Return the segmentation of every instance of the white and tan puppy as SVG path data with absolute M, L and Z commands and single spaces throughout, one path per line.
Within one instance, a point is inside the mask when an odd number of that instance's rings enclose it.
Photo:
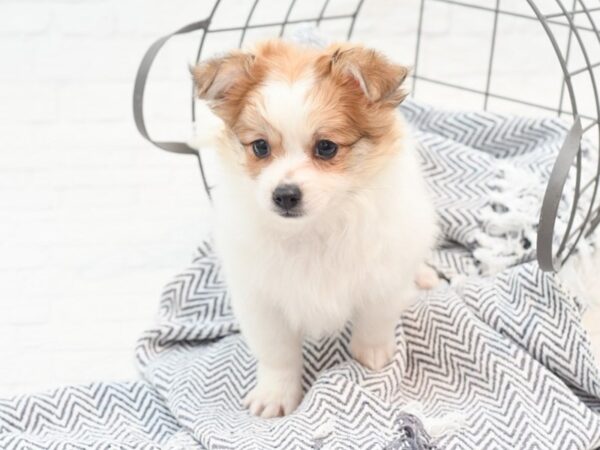
M 258 360 L 257 384 L 244 401 L 252 413 L 266 418 L 291 413 L 301 401 L 302 341 L 305 336 L 318 337 L 336 332 L 350 321 L 353 326 L 351 352 L 362 365 L 377 371 L 391 361 L 395 348 L 395 328 L 401 312 L 415 297 L 415 282 L 425 286 L 436 282 L 436 276 L 422 267 L 434 243 L 436 228 L 433 208 L 426 191 L 414 146 L 396 109 L 406 95 L 401 86 L 407 75 L 407 68 L 393 64 L 375 51 L 345 44 L 322 49 L 307 48 L 280 41 L 268 41 L 257 46 L 252 53 L 236 52 L 200 64 L 193 70 L 199 97 L 206 100 L 225 125 L 219 137 L 219 157 L 223 173 L 214 192 L 216 215 L 215 239 L 232 297 L 233 309 L 247 343 Z

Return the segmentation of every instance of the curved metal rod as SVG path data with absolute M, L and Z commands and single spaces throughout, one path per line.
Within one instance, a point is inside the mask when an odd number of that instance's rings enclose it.
M 254 2 L 250 10 L 245 22 L 240 38 L 238 45 L 238 47 L 241 47 L 243 43 L 247 30 L 247 28 L 253 16 L 257 6 L 259 0 L 254 0 Z
M 574 10 L 569 12 L 569 15 L 574 15 L 591 12 L 595 12 L 600 10 L 600 7 L 597 7 L 589 9 L 585 6 L 583 10 Z M 545 15 L 546 19 L 561 17 L 565 15 L 562 13 L 553 13 L 555 14 L 551 14 Z
M 413 80 L 411 92 L 414 97 L 416 90 L 416 85 L 418 77 L 418 65 L 420 53 L 421 45 L 422 34 L 424 14 L 425 10 L 425 0 L 421 0 L 419 11 L 419 16 L 417 28 L 417 35 L 415 49 L 415 54 L 414 63 L 412 69 Z
M 580 44 L 586 62 L 595 99 L 596 99 L 596 114 L 600 119 L 600 99 L 592 63 L 587 52 L 583 41 L 576 27 L 574 33 Z M 593 189 L 589 207 L 582 223 L 587 224 L 590 218 L 598 190 L 598 180 L 596 179 Z M 579 1 L 600 43 L 600 33 L 587 7 L 582 0 Z M 583 226 L 577 235 L 568 252 L 563 259 L 564 263 L 573 252 L 585 231 L 585 226 Z M 600 158 L 598 158 L 596 171 L 596 175 L 600 174 Z M 570 14 L 567 18 L 570 24 L 574 27 L 573 17 Z M 578 176 L 581 171 L 579 164 L 578 169 Z M 577 201 L 580 196 L 581 192 L 577 191 L 578 196 Z M 576 211 L 572 211 L 572 220 Z M 566 231 L 565 235 L 569 235 Z M 559 254 L 561 252 L 559 248 Z
M 280 39 L 282 37 L 285 31 L 285 28 L 288 23 L 290 17 L 297 0 L 292 0 L 285 15 L 283 23 L 281 25 L 281 29 L 279 35 Z
M 582 165 L 582 158 L 581 151 L 578 151 L 576 159 L 575 186 L 573 193 L 573 197 L 570 214 L 568 219 L 567 226 L 558 248 L 555 259 L 559 258 L 565 249 L 570 234 L 575 221 L 578 206 L 580 197 Z M 577 29 L 572 21 L 571 17 L 567 15 L 568 12 L 560 0 L 555 0 L 558 6 L 566 16 L 569 21 L 570 27 L 579 45 L 581 51 L 584 56 L 587 65 L 589 66 L 589 60 L 585 46 Z M 564 75 L 569 84 L 572 85 L 572 76 L 568 73 Z M 572 104 L 576 104 L 576 99 L 574 96 L 570 99 Z M 553 181 L 550 177 L 549 184 Z
M 495 52 L 496 47 L 496 43 L 498 28 L 499 11 L 500 5 L 500 0 L 496 0 L 495 6 L 494 19 L 490 51 L 488 63 L 488 68 L 486 78 L 486 85 L 484 99 L 484 111 L 487 111 L 490 95 L 491 83 Z
M 429 0 L 431 1 L 459 6 L 483 11 L 494 12 L 494 8 L 478 4 L 474 2 L 470 2 L 455 0 Z M 538 16 L 532 16 L 509 10 L 500 10 L 499 13 L 505 16 L 519 18 L 534 21 L 542 21 Z M 562 27 L 569 27 L 569 24 L 558 20 L 550 20 L 546 19 L 550 24 Z M 594 31 L 590 28 L 581 26 L 577 26 L 578 30 L 589 31 Z
M 187 144 L 182 142 L 162 141 L 155 141 L 149 135 L 145 122 L 144 112 L 143 112 L 145 88 L 150 70 L 157 55 L 168 40 L 174 36 L 184 34 L 195 31 L 205 29 L 209 25 L 205 19 L 188 25 L 178 30 L 155 41 L 145 54 L 138 69 L 134 85 L 133 100 L 133 111 L 135 124 L 140 134 L 147 140 L 156 146 L 164 150 L 176 153 L 185 154 L 197 154 L 196 150 L 192 148 Z
M 569 132 L 553 167 L 548 185 L 544 195 L 540 216 L 537 238 L 537 257 L 540 268 L 545 271 L 553 271 L 557 270 L 554 257 L 553 248 L 554 228 L 562 195 L 563 188 L 568 176 L 574 158 L 578 151 L 582 135 L 581 121 L 578 118 Z
M 347 39 L 349 40 L 352 36 L 357 17 L 361 10 L 364 3 L 364 0 L 360 0 L 352 16 L 352 18 L 350 26 L 347 35 Z
M 206 20 L 208 24 L 201 37 L 195 60 L 196 65 L 199 62 L 209 28 L 220 4 L 221 0 L 216 0 L 210 13 L 208 18 Z M 200 150 L 198 149 L 196 153 L 204 189 L 210 202 L 212 202 L 211 188 L 207 179 L 202 157 Z M 196 119 L 195 99 L 196 97 L 195 87 L 192 83 L 191 104 L 191 113 L 192 123 L 195 123 Z
M 561 154 L 564 154 L 567 149 L 563 146 L 551 173 L 542 205 L 542 209 L 540 215 L 537 240 L 537 257 L 541 270 L 551 271 L 555 270 L 553 246 L 554 231 L 556 219 L 556 212 L 552 215 L 553 207 L 548 203 L 550 199 L 549 195 L 559 196 L 555 201 L 559 201 L 563 191 L 566 178 L 562 179 L 555 175 L 558 169 L 559 161 L 563 164 Z M 568 67 L 559 45 L 547 21 L 533 0 L 526 0 L 534 13 L 538 18 L 548 37 L 559 61 L 572 105 L 572 114 L 578 118 L 578 111 L 576 99 L 571 79 L 568 74 Z M 570 160 L 567 169 L 567 175 L 570 165 Z M 572 151 L 572 147 L 567 148 Z
M 320 23 L 324 16 L 326 10 L 330 2 L 330 0 L 325 0 L 325 1 L 321 9 L 316 23 L 317 27 L 321 26 L 320 25 Z
M 561 84 L 561 88 L 559 98 L 558 112 L 559 118 L 562 114 L 562 108 L 564 99 L 565 89 L 565 79 L 563 74 L 563 80 Z M 570 60 L 572 44 L 573 31 L 570 28 L 568 35 L 566 54 L 565 59 L 568 65 L 569 60 Z M 571 10 L 575 9 L 578 0 L 573 0 Z
M 207 26 L 202 35 L 200 41 L 198 49 L 196 53 L 195 63 L 197 64 L 199 62 L 207 34 L 208 34 L 210 25 L 218 8 L 220 4 L 221 0 L 216 0 L 214 5 L 209 16 L 206 20 L 207 22 Z M 191 112 L 192 122 L 195 122 L 195 88 L 192 84 L 191 107 Z

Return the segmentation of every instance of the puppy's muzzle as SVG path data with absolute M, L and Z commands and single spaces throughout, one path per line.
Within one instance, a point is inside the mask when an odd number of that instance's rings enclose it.
M 284 217 L 296 217 L 302 215 L 301 208 L 302 193 L 299 187 L 293 184 L 279 185 L 273 192 L 272 199 L 276 207 L 277 212 Z

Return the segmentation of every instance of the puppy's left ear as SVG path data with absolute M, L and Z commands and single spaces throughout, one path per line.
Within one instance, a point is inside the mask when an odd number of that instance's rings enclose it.
M 253 69 L 255 59 L 254 55 L 238 51 L 234 51 L 222 57 L 204 61 L 191 69 L 194 80 L 197 96 L 202 99 L 207 101 L 213 112 L 227 123 L 230 124 L 234 121 L 243 105 L 243 100 L 249 89 L 256 81 Z
M 408 96 L 408 92 L 401 87 L 409 73 L 409 68 L 390 62 L 384 55 L 376 51 L 359 46 L 338 46 L 330 47 L 330 70 L 332 74 L 344 77 L 349 77 L 354 80 L 370 101 L 393 107 L 397 106 Z
M 234 51 L 220 58 L 209 59 L 190 69 L 194 79 L 198 97 L 210 101 L 216 101 L 221 100 L 242 80 L 250 77 L 251 69 L 254 60 L 254 56 L 250 54 L 238 51 Z

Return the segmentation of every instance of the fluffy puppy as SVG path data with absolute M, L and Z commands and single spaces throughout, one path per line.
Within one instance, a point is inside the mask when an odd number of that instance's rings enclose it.
M 234 51 L 223 57 L 205 61 L 193 70 L 198 94 L 225 123 L 218 137 L 221 172 L 214 194 L 216 218 L 215 239 L 232 297 L 233 309 L 249 347 L 258 360 L 257 384 L 244 401 L 253 414 L 268 417 L 290 414 L 301 401 L 302 341 L 305 336 L 316 338 L 336 332 L 352 321 L 351 351 L 355 359 L 370 369 L 379 370 L 392 360 L 395 348 L 395 328 L 402 310 L 415 298 L 415 280 L 426 288 L 436 283 L 436 275 L 422 266 L 434 243 L 436 231 L 434 211 L 423 181 L 414 146 L 396 109 L 406 96 L 402 86 L 409 70 L 394 64 L 375 51 L 345 43 L 324 49 L 307 48 L 278 40 L 261 43 L 251 52 Z

